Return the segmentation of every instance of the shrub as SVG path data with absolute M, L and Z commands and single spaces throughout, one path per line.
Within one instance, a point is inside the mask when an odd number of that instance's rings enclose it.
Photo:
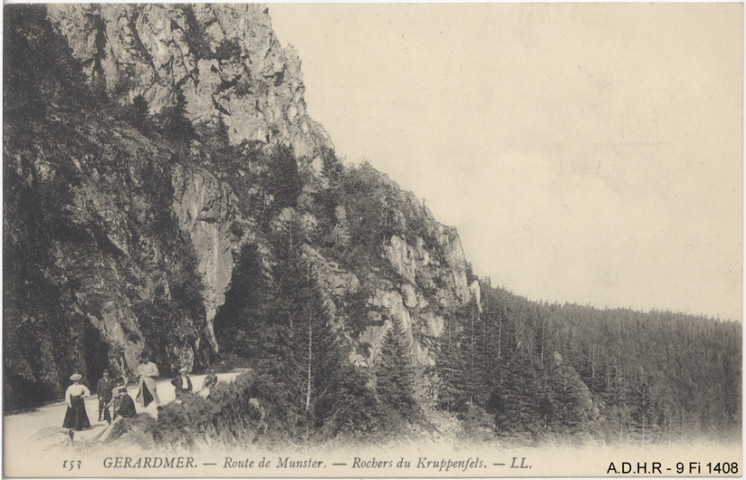
M 238 376 L 232 384 L 220 383 L 212 389 L 210 395 L 207 399 L 197 395 L 188 395 L 182 398 L 180 403 L 174 402 L 161 407 L 157 421 L 146 415 L 139 415 L 131 419 L 126 419 L 117 426 L 111 436 L 110 441 L 125 437 L 130 441 L 147 446 L 152 442 L 170 447 L 192 449 L 198 442 L 207 440 L 216 441 L 227 446 L 244 445 L 255 442 L 264 428 L 263 407 L 251 394 L 254 388 L 255 376 L 251 371 Z

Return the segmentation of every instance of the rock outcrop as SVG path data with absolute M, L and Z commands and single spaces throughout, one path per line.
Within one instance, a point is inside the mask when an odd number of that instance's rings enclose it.
M 478 294 L 456 230 L 438 223 L 417 198 L 371 167 L 339 166 L 334 180 L 326 169 L 331 140 L 306 112 L 300 62 L 293 50 L 283 49 L 272 31 L 266 7 L 253 4 L 194 5 L 72 4 L 32 8 L 14 33 L 23 36 L 11 52 L 23 59 L 36 58 L 51 47 L 58 55 L 12 79 L 10 99 L 27 109 L 25 87 L 42 73 L 43 80 L 32 85 L 47 111 L 34 119 L 18 114 L 4 124 L 5 185 L 4 218 L 6 347 L 21 354 L 5 359 L 7 397 L 18 403 L 59 397 L 68 374 L 77 369 L 93 380 L 105 368 L 134 373 L 141 353 L 148 349 L 166 376 L 183 366 L 200 369 L 222 353 L 214 322 L 226 320 L 226 329 L 247 328 L 226 300 L 247 294 L 248 279 L 261 277 L 269 286 L 276 261 L 270 239 L 289 225 L 303 242 L 303 255 L 313 268 L 328 309 L 349 344 L 354 365 L 372 369 L 379 355 L 382 339 L 395 320 L 402 324 L 414 363 L 420 366 L 433 365 L 447 316 Z M 188 117 L 195 125 L 221 118 L 228 128 L 231 145 L 215 151 L 202 136 L 183 151 L 160 133 L 141 132 L 111 104 L 129 104 L 135 95 L 144 95 L 154 116 L 171 105 L 180 90 L 186 99 Z M 90 99 L 82 78 L 94 92 L 106 92 L 106 105 Z M 280 145 L 292 145 L 295 157 L 276 157 Z M 300 185 L 294 198 L 281 183 L 289 180 Z M 250 273 L 240 259 L 251 253 Z M 285 195 L 282 206 L 272 206 L 276 195 Z M 291 159 L 279 170 L 277 158 Z M 235 332 L 239 342 L 251 332 Z
M 228 127 L 231 141 L 255 140 L 272 144 L 290 142 L 298 156 L 314 157 L 321 147 L 331 147 L 331 139 L 320 125 L 307 115 L 299 57 L 294 49 L 281 46 L 272 29 L 267 6 L 259 4 L 60 4 L 48 6 L 48 15 L 53 24 L 67 40 L 75 57 L 81 61 L 88 80 L 128 101 L 140 93 L 148 102 L 151 113 L 158 113 L 174 102 L 176 92 L 181 89 L 187 101 L 187 113 L 193 122 L 209 122 L 220 116 Z
M 125 101 L 141 93 L 155 114 L 171 104 L 178 89 L 182 91 L 187 101 L 187 113 L 194 123 L 221 117 L 227 126 L 232 143 L 255 139 L 268 144 L 291 143 L 297 156 L 308 158 L 311 165 L 322 147 L 332 146 L 327 133 L 306 114 L 300 59 L 292 48 L 283 48 L 273 32 L 267 6 L 255 4 L 192 5 L 51 5 L 47 12 L 54 26 L 67 40 L 75 56 L 82 62 L 88 81 L 102 83 L 108 91 L 120 94 Z M 401 278 L 396 287 L 374 282 L 368 304 L 373 310 L 385 311 L 387 317 L 401 320 L 412 342 L 412 353 L 421 364 L 433 363 L 432 341 L 442 330 L 444 310 L 468 301 L 471 297 L 466 275 L 466 262 L 457 231 L 438 223 L 411 192 L 400 192 L 397 202 L 397 220 L 403 230 L 408 229 L 407 218 L 416 218 L 425 226 L 412 243 L 394 234 L 383 248 L 383 257 Z M 235 253 L 246 238 L 238 238 L 232 231 L 253 232 L 238 210 L 229 186 L 207 171 L 177 166 L 173 171 L 174 209 L 180 228 L 188 234 L 198 258 L 198 268 L 204 288 L 205 334 L 215 352 L 219 350 L 212 323 L 230 285 Z M 319 279 L 329 292 L 331 308 L 359 286 L 355 273 L 342 270 L 333 260 L 322 258 L 316 250 L 307 252 L 319 271 Z M 391 322 L 376 325 L 376 319 L 360 340 L 372 346 L 369 362 L 373 361 L 381 339 Z
M 184 365 L 193 365 L 202 347 L 201 331 L 206 327 L 204 315 L 195 308 L 193 295 L 186 292 L 187 285 L 200 283 L 189 261 L 195 249 L 181 239 L 171 218 L 170 177 L 167 152 L 132 129 L 103 124 L 80 132 L 72 131 L 55 133 L 41 130 L 20 132 L 9 124 L 5 135 L 28 136 L 37 139 L 30 146 L 11 146 L 6 155 L 6 182 L 12 192 L 5 203 L 6 233 L 3 244 L 13 255 L 5 273 L 12 281 L 5 290 L 5 300 L 15 312 L 6 317 L 6 332 L 17 328 L 31 342 L 13 359 L 29 376 L 60 391 L 59 381 L 76 369 L 98 375 L 107 365 L 133 373 L 147 344 L 161 343 L 164 347 L 157 355 L 165 373 Z M 33 351 L 57 352 L 55 362 L 38 358 Z M 25 298 L 29 294 L 36 296 L 31 305 Z M 36 205 L 30 208 L 25 199 L 32 199 Z
M 198 258 L 198 269 L 203 285 L 202 297 L 205 310 L 205 334 L 214 352 L 219 352 L 219 346 L 215 336 L 213 321 L 218 310 L 225 300 L 225 294 L 230 285 L 234 265 L 234 256 L 244 242 L 254 240 L 255 225 L 241 215 L 237 203 L 237 199 L 230 186 L 220 181 L 204 169 L 192 166 L 175 165 L 172 171 L 172 182 L 174 191 L 173 208 L 180 229 L 188 235 Z

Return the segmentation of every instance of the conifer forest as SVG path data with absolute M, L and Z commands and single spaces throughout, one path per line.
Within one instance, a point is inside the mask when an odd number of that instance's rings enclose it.
M 521 445 L 553 441 L 648 446 L 696 438 L 740 438 L 742 415 L 742 324 L 738 322 L 665 311 L 634 311 L 530 300 L 475 274 L 464 256 L 456 229 L 440 224 L 424 204 L 368 163 L 347 162 L 306 111 L 298 60 L 274 38 L 266 12 L 260 6 L 122 5 L 103 6 L 6 5 L 4 18 L 3 165 L 3 393 L 5 414 L 63 399 L 69 376 L 76 370 L 93 387 L 106 367 L 115 376 L 134 375 L 141 354 L 148 353 L 163 377 L 176 376 L 183 366 L 193 374 L 239 371 L 234 381 L 218 383 L 207 398 L 196 395 L 163 406 L 156 418 L 143 414 L 125 420 L 109 438 L 146 444 L 189 446 L 207 440 L 228 445 L 313 445 L 331 442 L 386 442 L 394 438 L 448 437 Z M 242 37 L 227 25 L 221 9 L 242 8 L 252 33 Z M 145 28 L 160 15 L 171 21 L 168 40 Z M 217 36 L 207 14 L 223 20 L 224 33 Z M 167 46 L 168 63 L 156 54 L 160 44 Z

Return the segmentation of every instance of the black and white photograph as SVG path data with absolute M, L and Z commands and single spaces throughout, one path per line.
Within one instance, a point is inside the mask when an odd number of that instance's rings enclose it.
M 62 3 L 10 3 L 3 6 L 3 476 L 16 477 L 393 477 L 742 476 L 743 182 L 743 3 Z

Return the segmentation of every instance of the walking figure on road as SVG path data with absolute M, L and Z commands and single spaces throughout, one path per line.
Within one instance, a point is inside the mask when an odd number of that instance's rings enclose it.
M 109 376 L 109 372 L 105 369 L 103 372 L 103 377 L 98 381 L 96 390 L 97 392 L 99 406 L 98 421 L 106 420 L 109 423 L 111 423 L 111 416 L 108 407 L 108 405 L 112 398 L 112 391 L 115 382 Z
M 143 407 L 147 407 L 154 400 L 158 406 L 161 403 L 157 393 L 157 388 L 155 378 L 159 376 L 159 372 L 155 363 L 151 362 L 147 354 L 142 354 L 142 362 L 137 371 L 139 386 L 139 391 L 137 396 L 137 400 Z
M 213 367 L 210 367 L 209 373 L 205 378 L 201 390 L 198 392 L 201 397 L 207 398 L 209 395 L 211 390 L 218 382 L 218 378 Z
M 80 431 L 91 427 L 86 411 L 84 397 L 90 396 L 90 392 L 88 388 L 80 383 L 83 376 L 75 372 L 69 379 L 74 383 L 66 389 L 65 400 L 68 406 L 62 427 L 68 430 L 68 435 L 72 444 L 75 431 Z
M 192 394 L 192 383 L 190 377 L 187 375 L 188 371 L 187 367 L 180 368 L 180 376 L 175 378 L 171 380 L 171 384 L 175 387 L 175 396 L 177 400 L 188 394 Z

